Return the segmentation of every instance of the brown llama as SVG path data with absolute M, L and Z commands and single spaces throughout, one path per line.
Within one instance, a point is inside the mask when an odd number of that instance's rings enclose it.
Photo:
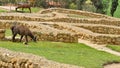
M 28 8 L 31 14 L 31 5 L 27 3 L 19 3 L 17 7 L 16 8 L 16 13 L 18 8 L 22 8 L 22 13 L 24 8 Z
M 15 37 L 17 34 L 21 35 L 20 41 L 20 43 L 23 37 L 24 35 L 26 40 L 25 44 L 29 43 L 28 42 L 28 40 L 27 36 L 31 37 L 34 42 L 36 42 L 36 38 L 29 29 L 28 27 L 21 25 L 14 25 L 11 27 L 12 35 L 13 33 L 12 40 L 14 43 L 15 41 Z

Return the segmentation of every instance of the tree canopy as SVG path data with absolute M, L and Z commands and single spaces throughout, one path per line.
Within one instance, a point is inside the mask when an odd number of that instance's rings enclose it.
M 112 0 L 111 11 L 111 15 L 114 16 L 114 12 L 116 11 L 118 4 L 118 0 Z

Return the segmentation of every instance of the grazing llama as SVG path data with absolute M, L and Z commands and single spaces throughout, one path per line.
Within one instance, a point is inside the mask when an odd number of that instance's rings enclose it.
M 21 25 L 14 25 L 11 27 L 12 35 L 13 35 L 12 38 L 13 43 L 15 41 L 15 37 L 17 34 L 21 35 L 20 41 L 20 43 L 23 37 L 24 35 L 26 40 L 25 44 L 29 43 L 28 42 L 28 40 L 27 36 L 31 37 L 33 41 L 37 42 L 36 41 L 36 38 L 29 29 L 28 27 Z
M 24 3 L 19 3 L 17 7 L 16 8 L 16 12 L 18 8 L 22 8 L 22 13 L 24 8 L 28 8 L 31 14 L 31 8 L 30 4 Z

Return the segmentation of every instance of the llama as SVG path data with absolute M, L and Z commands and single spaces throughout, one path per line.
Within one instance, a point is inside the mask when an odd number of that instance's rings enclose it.
M 19 3 L 17 7 L 16 8 L 16 12 L 18 8 L 22 8 L 22 13 L 24 8 L 28 8 L 31 14 L 31 8 L 30 4 L 24 3 Z
M 21 35 L 20 41 L 20 43 L 23 37 L 24 35 L 26 40 L 25 44 L 29 43 L 28 42 L 28 40 L 27 36 L 31 37 L 34 42 L 36 42 L 36 38 L 29 29 L 28 27 L 21 25 L 13 25 L 11 28 L 12 33 L 13 37 L 12 35 L 12 41 L 15 42 L 15 37 L 17 34 Z

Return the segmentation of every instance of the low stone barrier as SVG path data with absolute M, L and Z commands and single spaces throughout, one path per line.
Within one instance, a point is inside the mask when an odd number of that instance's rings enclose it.
M 5 37 L 5 29 L 0 29 L 0 40 L 3 40 Z
M 118 35 L 120 34 L 120 28 L 118 27 L 116 27 L 112 26 L 114 27 L 106 26 L 94 26 L 88 25 L 90 26 L 82 25 L 80 26 L 78 26 L 78 27 L 86 29 L 91 31 L 95 33 L 105 34 L 109 34 Z
M 77 31 L 70 29 L 66 29 L 69 31 L 74 33 L 76 34 L 64 33 L 65 32 L 54 34 L 54 32 L 50 33 L 44 33 L 37 31 L 39 32 L 36 32 L 37 37 L 38 35 L 38 40 L 52 41 L 63 42 L 78 42 L 78 38 L 79 38 L 91 41 L 95 43 L 102 44 L 120 44 L 119 41 L 119 36 L 109 36 L 109 34 L 115 34 L 119 35 L 120 33 L 120 29 L 118 28 L 113 28 L 98 26 L 94 27 L 86 26 L 80 26 L 80 28 L 83 28 L 89 30 L 93 32 L 93 35 L 88 33 L 85 34 L 81 32 L 82 33 L 77 33 Z M 49 18 L 33 17 L 27 16 L 7 15 L 0 15 L 0 28 L 4 29 L 9 28 L 13 24 L 15 20 L 19 21 L 19 24 L 25 25 L 29 27 L 30 28 L 35 29 L 33 28 L 38 28 L 38 26 L 32 25 L 28 25 L 28 23 L 24 23 L 24 21 L 28 21 L 29 23 L 29 21 L 42 22 L 59 22 L 72 23 L 76 23 L 80 24 L 78 23 L 91 24 L 96 24 L 110 26 L 108 25 L 116 26 L 120 26 L 120 20 L 107 17 L 103 15 L 102 17 L 101 14 L 99 14 L 97 15 L 101 18 L 71 18 L 67 17 L 59 18 Z M 78 13 L 76 12 L 80 13 L 83 11 L 74 11 L 73 9 L 73 11 L 58 9 L 60 10 L 56 9 L 52 9 L 52 10 L 49 11 L 65 12 L 76 13 Z M 64 28 L 61 26 L 62 27 L 55 26 L 51 27 L 57 29 L 59 29 L 57 30 Z M 4 31 L 2 35 L 2 32 L 1 38 L 4 38 Z M 96 33 L 104 34 L 108 34 L 108 36 L 106 35 L 100 35 Z M 93 15 L 94 17 L 94 14 L 90 14 Z
M 4 54 L 0 53 L 0 68 L 40 68 L 37 63 L 35 63 L 33 62 L 28 59 L 26 59 L 18 57 L 14 57 L 7 55 L 9 54 Z
M 54 12 L 64 13 L 69 14 L 75 14 L 79 15 L 86 16 L 93 18 L 106 18 L 110 19 L 113 18 L 106 15 L 95 13 L 85 11 L 75 10 L 70 9 L 56 8 L 49 8 L 51 9 L 46 9 L 39 12 L 42 14 Z
M 104 35 L 100 34 L 102 35 L 95 34 L 91 35 L 87 34 L 81 34 L 83 33 L 77 35 L 79 39 L 87 40 L 93 42 L 91 43 L 100 44 L 107 44 L 120 45 L 120 35 Z
M 52 33 L 47 34 L 39 32 L 34 32 L 37 36 L 38 40 L 43 41 L 50 41 L 61 42 L 65 42 L 69 43 L 78 42 L 78 36 L 64 33 L 60 33 L 56 34 Z
M 108 36 L 110 35 L 106 36 L 102 35 L 96 36 L 98 35 L 93 33 L 93 35 L 88 33 L 89 34 L 85 34 L 81 32 L 81 33 L 70 34 L 68 33 L 60 33 L 54 34 L 54 32 L 52 33 L 48 33 L 48 34 L 40 32 L 35 32 L 35 33 L 37 36 L 38 40 L 46 41 L 50 41 L 63 42 L 78 42 L 78 38 L 79 38 L 91 41 L 92 42 L 99 44 L 120 44 L 119 41 L 119 36 L 115 37 L 114 36 L 112 37 Z M 5 28 L 9 28 L 13 22 L 5 22 L 7 23 L 4 22 L 2 23 L 0 23 L 1 26 Z M 32 25 L 28 25 L 30 26 L 26 25 L 28 24 L 22 23 L 21 24 L 28 26 L 30 28 L 34 28 L 34 26 Z M 1 38 L 4 38 L 5 36 L 3 29 L 1 32 L 3 32 L 1 34 Z M 117 31 L 119 35 L 119 28 L 118 30 L 116 29 L 112 30 L 115 31 L 117 34 Z M 90 27 L 90 28 L 94 30 L 96 29 L 94 29 Z M 105 33 L 108 32 L 107 30 Z M 58 27 L 57 27 L 58 29 L 60 28 Z M 78 31 L 73 31 L 76 32 Z M 20 24 L 20 22 L 18 23 Z M 87 26 L 86 28 L 88 28 Z M 106 28 L 105 26 L 104 28 Z M 97 31 L 97 29 L 95 30 Z M 104 31 L 103 29 L 102 31 Z M 111 32 L 110 30 L 109 32 Z
M 90 40 L 94 43 L 99 44 L 107 44 L 120 45 L 120 36 L 93 36 L 94 37 Z
M 120 26 L 120 20 L 109 19 L 101 18 L 100 19 L 96 18 L 71 18 L 67 17 L 63 18 L 47 18 L 35 17 L 21 16 L 1 16 L 0 14 L 0 19 L 3 20 L 13 20 L 26 21 L 31 21 L 44 22 L 49 22 L 47 21 L 52 22 L 61 22 L 74 23 L 83 23 L 94 24 L 98 24 L 109 25 Z

